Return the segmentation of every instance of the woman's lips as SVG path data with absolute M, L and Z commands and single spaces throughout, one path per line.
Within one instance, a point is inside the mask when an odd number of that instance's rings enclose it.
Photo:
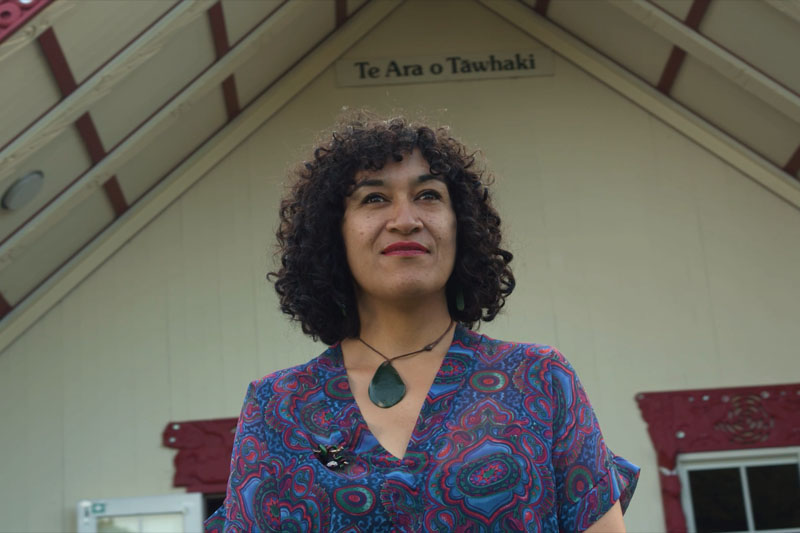
M 418 255 L 428 253 L 428 249 L 424 246 L 415 242 L 397 242 L 389 245 L 383 249 L 382 254 L 387 255 L 405 255 L 403 256 Z

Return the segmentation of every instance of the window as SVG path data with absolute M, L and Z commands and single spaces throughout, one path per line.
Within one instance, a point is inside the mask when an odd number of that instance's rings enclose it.
M 224 500 L 226 495 L 223 491 L 222 493 L 209 493 L 203 494 L 204 508 L 204 520 L 211 516 L 218 508 L 224 505 Z
M 202 530 L 202 497 L 200 493 L 179 493 L 159 496 L 151 496 L 131 498 L 119 498 L 84 500 L 77 503 L 77 532 L 82 533 L 124 532 L 129 533 L 179 533 Z
M 681 499 L 689 533 L 768 532 L 800 532 L 800 447 L 789 447 L 679 454 L 677 461 L 677 469 L 681 484 Z

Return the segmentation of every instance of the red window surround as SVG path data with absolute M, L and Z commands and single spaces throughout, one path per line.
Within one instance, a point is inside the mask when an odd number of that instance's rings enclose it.
M 648 426 L 648 431 L 657 453 L 657 461 L 667 530 L 671 533 L 686 533 L 687 527 L 680 500 L 681 488 L 676 469 L 677 456 L 682 453 L 792 446 L 800 445 L 800 383 L 794 384 L 639 393 L 636 397 L 642 415 Z
M 175 471 L 173 487 L 186 487 L 187 492 L 218 493 L 225 493 L 230 469 L 230 460 L 238 417 L 231 418 L 175 422 L 170 422 L 163 431 L 162 440 L 164 446 L 179 450 L 174 459 Z

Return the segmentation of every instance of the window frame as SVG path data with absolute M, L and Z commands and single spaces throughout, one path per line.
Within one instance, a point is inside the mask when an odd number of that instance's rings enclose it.
M 685 453 L 677 455 L 676 469 L 681 485 L 681 501 L 688 528 L 688 533 L 697 533 L 694 510 L 692 503 L 691 486 L 689 482 L 689 472 L 696 470 L 709 470 L 727 468 L 737 468 L 742 482 L 742 490 L 748 529 L 730 533 L 784 533 L 797 532 L 798 528 L 768 529 L 756 530 L 755 526 L 749 489 L 745 469 L 752 466 L 766 466 L 796 463 L 800 477 L 800 445 L 784 447 Z
M 101 498 L 81 500 L 77 504 L 77 533 L 97 533 L 97 522 L 99 518 L 109 517 L 142 516 L 161 514 L 180 514 L 183 518 L 183 532 L 202 530 L 203 518 L 203 500 L 201 492 L 193 493 L 179 493 L 123 498 Z

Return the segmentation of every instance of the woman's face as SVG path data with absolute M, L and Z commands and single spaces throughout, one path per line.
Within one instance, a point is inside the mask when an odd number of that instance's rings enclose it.
M 440 179 L 431 175 L 429 166 L 419 150 L 415 149 L 411 154 L 405 154 L 402 162 L 388 162 L 382 169 L 375 171 L 360 171 L 356 174 L 354 189 L 345 200 L 345 210 L 342 222 L 342 232 L 348 263 L 356 284 L 359 301 L 365 297 L 386 301 L 400 301 L 440 294 L 444 296 L 445 285 L 453 269 L 456 252 L 456 218 L 446 184 Z

